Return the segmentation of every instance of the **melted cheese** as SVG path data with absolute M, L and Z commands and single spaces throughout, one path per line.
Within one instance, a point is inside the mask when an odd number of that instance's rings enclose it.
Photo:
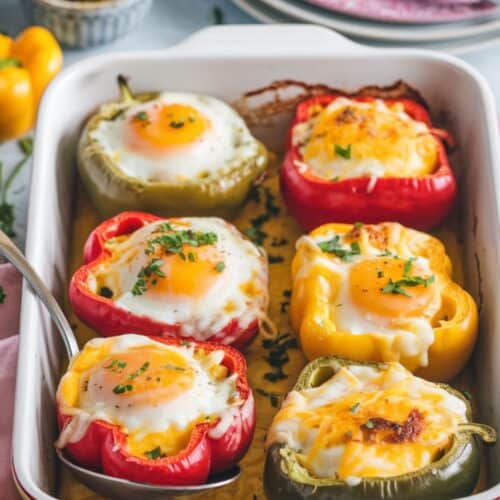
M 366 366 L 334 367 L 337 371 L 334 376 L 318 387 L 290 393 L 275 418 L 268 434 L 267 447 L 275 442 L 284 443 L 297 453 L 297 459 L 311 475 L 322 478 L 390 477 L 415 471 L 431 463 L 449 447 L 452 436 L 459 424 L 466 421 L 466 406 L 463 401 L 436 385 L 414 376 L 398 363 L 389 363 L 379 370 Z M 423 416 L 422 430 L 408 442 L 391 442 L 390 431 L 382 430 L 369 431 L 367 425 L 374 418 L 382 418 L 402 425 L 414 409 Z
M 95 339 L 89 342 L 73 361 L 60 383 L 57 396 L 64 414 L 74 417 L 61 433 L 57 446 L 63 447 L 69 442 L 76 442 L 83 436 L 88 425 L 95 420 L 102 420 L 118 425 L 127 435 L 127 450 L 134 455 L 143 457 L 159 446 L 162 455 L 174 455 L 186 446 L 191 436 L 194 425 L 201 422 L 213 422 L 224 417 L 228 413 L 232 416 L 232 406 L 241 404 L 236 384 L 237 374 L 229 375 L 226 367 L 221 365 L 225 352 L 217 350 L 208 353 L 202 350 L 194 351 L 192 345 L 173 346 L 164 344 L 139 335 L 128 334 L 109 339 Z
M 402 104 L 387 104 L 381 100 L 370 102 L 360 102 L 342 97 L 337 99 L 308 120 L 295 126 L 293 132 L 293 144 L 298 146 L 304 161 L 315 174 L 325 179 L 363 177 L 419 177 L 432 173 L 436 168 L 438 157 L 437 144 L 426 124 L 413 120 L 403 109 Z

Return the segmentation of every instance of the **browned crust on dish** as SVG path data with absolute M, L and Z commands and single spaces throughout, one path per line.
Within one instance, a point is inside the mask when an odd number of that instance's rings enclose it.
M 402 80 L 399 80 L 389 86 L 380 86 L 372 85 L 363 87 L 352 92 L 331 87 L 324 84 L 311 84 L 301 81 L 288 79 L 274 81 L 269 85 L 245 92 L 234 104 L 234 106 L 250 126 L 272 124 L 272 117 L 283 113 L 292 112 L 299 103 L 307 98 L 330 93 L 335 93 L 351 97 L 364 96 L 385 99 L 411 99 L 429 110 L 428 105 L 418 91 Z

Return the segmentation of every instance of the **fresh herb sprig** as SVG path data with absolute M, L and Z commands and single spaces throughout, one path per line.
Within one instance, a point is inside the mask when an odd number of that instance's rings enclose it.
M 11 186 L 11 185 L 31 156 L 33 151 L 33 141 L 31 137 L 26 137 L 19 140 L 17 144 L 24 155 L 22 159 L 16 164 L 4 182 L 3 181 L 3 164 L 0 160 L 0 229 L 6 233 L 10 237 L 17 236 L 13 228 L 15 220 L 14 206 L 6 200 Z

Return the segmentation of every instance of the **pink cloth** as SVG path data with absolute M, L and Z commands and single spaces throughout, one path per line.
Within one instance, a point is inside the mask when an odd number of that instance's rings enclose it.
M 0 284 L 6 296 L 0 307 L 0 389 L 1 400 L 0 423 L 0 486 L 1 498 L 5 500 L 19 499 L 18 493 L 11 476 L 11 449 L 15 386 L 18 344 L 19 319 L 22 279 L 20 274 L 9 264 L 0 264 Z

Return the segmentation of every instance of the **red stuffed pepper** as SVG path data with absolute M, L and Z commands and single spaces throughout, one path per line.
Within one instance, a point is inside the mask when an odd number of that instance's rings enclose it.
M 83 466 L 114 477 L 160 485 L 193 485 L 205 483 L 210 475 L 223 472 L 232 467 L 242 458 L 251 442 L 255 426 L 255 412 L 253 396 L 247 380 L 245 359 L 238 351 L 228 346 L 177 339 L 169 339 L 129 334 L 111 338 L 92 339 L 72 361 L 67 372 L 62 378 L 57 391 L 57 409 L 59 426 L 61 430 L 56 446 L 65 449 L 74 461 Z
M 219 218 L 190 218 L 164 219 L 150 214 L 138 212 L 124 212 L 102 223 L 90 234 L 84 249 L 84 265 L 76 271 L 70 283 L 69 298 L 75 314 L 85 323 L 104 336 L 133 332 L 141 334 L 178 337 L 229 344 L 241 349 L 247 346 L 257 333 L 268 304 L 267 261 L 261 251 L 231 225 Z
M 307 231 L 331 221 L 351 223 L 358 221 L 369 223 L 394 221 L 419 229 L 427 229 L 441 222 L 451 210 L 456 193 L 456 184 L 442 139 L 451 141 L 451 137 L 444 131 L 433 128 L 429 115 L 424 106 L 413 99 L 405 97 L 378 97 L 363 95 L 344 95 L 339 92 L 309 98 L 299 104 L 289 131 L 288 148 L 281 170 L 281 189 L 289 211 Z

